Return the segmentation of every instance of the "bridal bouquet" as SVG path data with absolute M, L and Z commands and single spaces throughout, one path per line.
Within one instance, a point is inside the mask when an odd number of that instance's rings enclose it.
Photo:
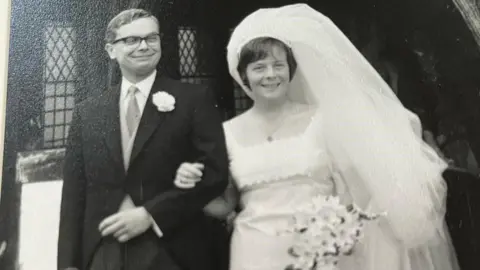
M 285 270 L 335 270 L 340 256 L 347 256 L 352 253 L 356 243 L 361 239 L 365 221 L 371 221 L 376 219 L 381 215 L 372 215 L 364 212 L 354 205 L 342 205 L 338 197 L 328 196 L 330 197 L 317 197 L 309 204 L 297 210 L 293 220 L 292 226 L 287 230 L 287 233 L 293 233 L 295 237 L 294 243 L 288 251 L 289 254 L 295 258 L 294 264 L 286 266 Z

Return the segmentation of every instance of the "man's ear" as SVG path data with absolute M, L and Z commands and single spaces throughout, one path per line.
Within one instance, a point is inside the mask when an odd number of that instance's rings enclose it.
M 105 46 L 105 50 L 106 50 L 111 60 L 117 59 L 116 58 L 115 53 L 115 48 L 112 44 L 108 43 Z

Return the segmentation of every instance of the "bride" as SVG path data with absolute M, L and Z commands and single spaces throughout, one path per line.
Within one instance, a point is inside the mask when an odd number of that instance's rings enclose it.
M 293 261 L 286 252 L 293 242 L 292 236 L 277 234 L 287 227 L 296 207 L 309 202 L 316 196 L 338 195 L 344 203 L 352 202 L 369 212 L 387 212 L 385 217 L 368 225 L 364 237 L 351 256 L 341 258 L 338 268 L 342 270 L 458 270 L 455 254 L 444 222 L 446 187 L 441 175 L 446 165 L 421 138 L 421 127 L 417 116 L 405 109 L 388 86 L 336 26 L 327 18 L 303 3 L 279 8 L 261 9 L 246 17 L 235 30 L 228 45 L 228 61 L 230 73 L 254 102 L 251 109 L 223 124 L 231 162 L 231 184 L 223 196 L 211 202 L 204 210 L 214 216 L 225 216 L 238 206 L 241 212 L 235 217 L 231 248 L 230 270 L 282 270 Z M 178 169 L 175 184 L 181 188 L 194 188 L 196 182 L 201 180 L 202 164 L 184 163 Z

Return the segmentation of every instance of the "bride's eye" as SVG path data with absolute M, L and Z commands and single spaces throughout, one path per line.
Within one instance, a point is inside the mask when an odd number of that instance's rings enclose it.
M 260 71 L 264 69 L 264 66 L 258 65 L 260 66 L 254 66 L 253 69 L 255 71 Z

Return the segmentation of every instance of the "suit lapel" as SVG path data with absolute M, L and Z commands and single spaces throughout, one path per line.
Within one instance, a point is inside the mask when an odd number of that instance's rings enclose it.
M 122 168 L 123 172 L 123 156 L 121 142 L 121 135 L 119 105 L 120 89 L 119 85 L 107 90 L 103 99 L 105 103 L 104 124 L 105 131 L 105 135 L 104 139 L 111 155 L 116 165 Z
M 169 80 L 162 76 L 157 76 L 151 90 L 142 115 L 136 135 L 132 149 L 130 161 L 130 164 L 132 164 L 148 140 L 163 121 L 168 112 L 159 112 L 155 105 L 153 104 L 152 99 L 153 94 L 162 91 L 169 92 L 167 80 Z

